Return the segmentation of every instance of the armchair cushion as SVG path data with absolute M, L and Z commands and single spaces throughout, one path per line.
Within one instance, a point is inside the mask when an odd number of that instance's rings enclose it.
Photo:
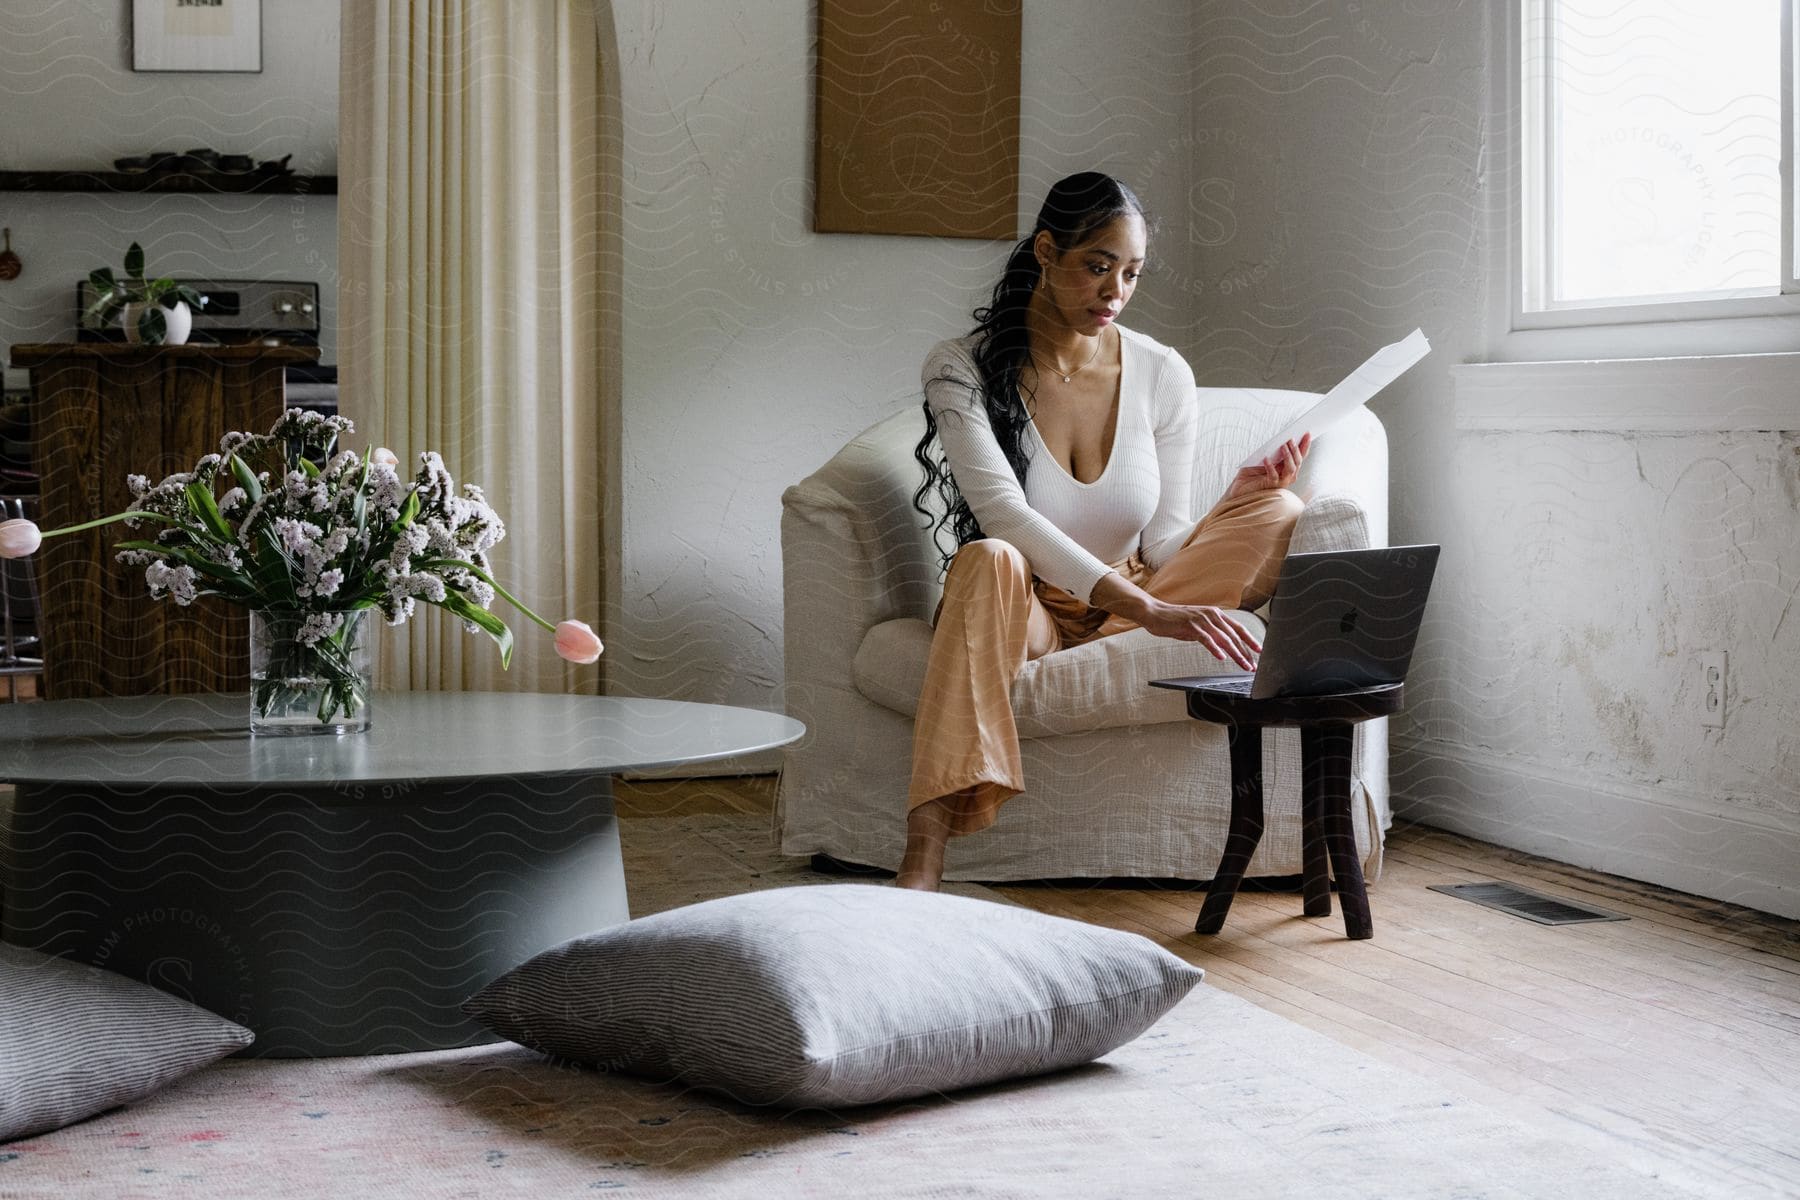
M 1296 525 L 1289 544 L 1289 553 L 1360 549 L 1373 545 L 1370 539 L 1370 517 L 1367 511 L 1352 499 L 1341 495 L 1315 496 L 1309 500 Z
M 1239 672 L 1235 665 L 1215 659 L 1201 646 L 1154 636 L 1142 630 L 1133 630 L 1041 657 L 1024 665 L 1011 690 L 1016 723 L 1022 738 L 1038 738 L 1070 733 L 1188 720 L 1181 694 L 1144 685 L 1150 679 Z M 902 618 L 876 625 L 865 637 L 855 657 L 853 669 L 857 689 L 867 698 L 909 718 L 916 715 L 932 633 L 930 625 L 916 618 Z M 1264 628 L 1259 617 L 1239 611 L 1233 614 L 1260 638 Z

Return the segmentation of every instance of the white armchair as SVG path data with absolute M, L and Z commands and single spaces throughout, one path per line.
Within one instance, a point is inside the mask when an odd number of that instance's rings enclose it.
M 782 851 L 893 869 L 901 859 L 913 725 L 941 583 L 938 550 L 911 500 L 922 476 L 912 454 L 924 419 L 916 407 L 876 423 L 783 496 L 785 707 L 809 732 L 785 751 L 775 817 Z M 1012 688 L 1027 790 L 1004 805 L 994 828 L 950 843 L 945 878 L 991 880 L 1090 877 L 1210 878 L 1222 853 L 1230 806 L 1229 765 L 1223 728 L 1187 718 L 1183 695 L 1147 686 L 1151 679 L 1237 670 L 1197 646 L 1134 630 L 1028 662 Z M 1298 551 L 1387 545 L 1387 444 L 1381 422 L 1364 408 L 1318 437 L 1294 489 L 1309 501 L 1289 548 Z M 1239 462 L 1317 396 L 1292 391 L 1203 388 L 1195 510 L 1202 513 L 1221 493 Z M 1265 830 L 1250 876 L 1300 874 L 1300 743 L 1296 729 L 1277 729 L 1265 738 Z M 1355 834 L 1365 859 L 1376 859 L 1389 820 L 1386 720 L 1358 724 L 1352 766 Z M 1250 628 L 1261 633 L 1259 617 L 1243 614 Z

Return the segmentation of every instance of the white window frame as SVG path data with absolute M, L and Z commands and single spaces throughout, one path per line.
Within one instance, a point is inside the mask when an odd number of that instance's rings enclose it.
M 1495 361 L 1566 360 L 1781 352 L 1800 349 L 1800 282 L 1796 282 L 1794 233 L 1796 120 L 1794 106 L 1796 44 L 1795 9 L 1800 0 L 1782 0 L 1782 154 L 1781 158 L 1783 282 L 1781 292 L 1741 297 L 1527 310 L 1525 292 L 1527 254 L 1542 255 L 1545 243 L 1540 198 L 1527 195 L 1528 182 L 1544 174 L 1525 170 L 1527 154 L 1544 161 L 1540 124 L 1526 103 L 1525 39 L 1529 21 L 1541 13 L 1544 0 L 1507 0 L 1492 7 L 1495 68 L 1490 87 L 1489 144 L 1500 151 L 1489 221 L 1489 314 L 1491 358 Z

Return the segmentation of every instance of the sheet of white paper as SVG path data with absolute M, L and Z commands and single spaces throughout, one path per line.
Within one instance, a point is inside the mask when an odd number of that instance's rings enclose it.
M 1287 442 L 1309 431 L 1317 437 L 1332 423 L 1366 402 L 1426 355 L 1430 349 L 1429 341 L 1418 328 L 1407 337 L 1380 349 L 1322 398 L 1244 460 L 1242 468 L 1257 465 Z

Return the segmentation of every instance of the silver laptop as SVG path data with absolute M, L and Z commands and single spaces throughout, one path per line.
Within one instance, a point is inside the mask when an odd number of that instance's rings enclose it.
M 1440 549 L 1436 544 L 1289 555 L 1284 561 L 1270 606 L 1262 653 L 1253 674 L 1226 674 L 1151 681 L 1154 687 L 1231 692 L 1255 699 L 1331 694 L 1403 683 L 1413 652 Z

